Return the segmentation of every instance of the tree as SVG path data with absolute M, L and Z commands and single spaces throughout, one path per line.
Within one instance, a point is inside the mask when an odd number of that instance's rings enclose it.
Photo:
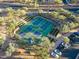
M 63 15 L 59 15 L 58 18 L 58 19 L 62 20 L 62 21 L 66 19 L 67 18 Z
M 9 43 L 9 44 L 5 52 L 6 56 L 11 56 L 12 54 L 12 53 L 16 51 L 15 44 L 16 43 Z
M 0 36 L 0 47 L 4 42 L 4 41 L 3 37 Z
M 71 42 L 69 41 L 71 40 L 67 37 L 62 37 L 64 38 L 64 42 L 67 43 Z
M 24 10 L 18 9 L 15 14 L 17 16 L 21 17 L 25 15 L 26 15 L 27 10 Z
M 64 2 L 61 0 L 55 0 L 56 5 L 57 4 L 60 4 Z
M 22 38 L 19 38 L 21 39 L 17 42 L 22 45 L 27 46 L 37 45 L 41 42 L 40 37 L 38 37 L 32 33 L 30 32 L 26 33 Z
M 71 12 L 62 8 L 61 8 L 57 10 L 56 10 L 51 13 L 52 17 L 55 18 L 55 19 L 60 21 L 61 22 L 63 26 L 61 26 L 61 29 L 66 32 L 68 32 L 70 29 L 75 27 L 78 26 L 78 22 L 79 23 L 76 15 L 75 15 Z
M 72 22 L 69 24 L 71 29 L 75 27 L 76 26 L 75 23 Z
M 9 15 L 7 15 L 5 20 L 7 29 L 7 32 L 11 37 L 14 36 L 14 31 L 16 28 L 17 27 L 21 25 L 22 25 L 23 22 L 20 20 L 22 17 L 26 15 L 26 13 L 24 9 L 19 9 L 15 11 L 13 8 L 8 8 L 5 10 L 9 13 L 6 13 Z
M 38 1 L 39 0 L 35 0 L 34 7 L 35 5 L 35 8 L 39 6 Z
M 41 38 L 42 42 L 41 41 L 40 46 L 33 46 L 35 50 L 36 55 L 38 55 L 37 59 L 38 58 L 39 59 L 48 59 L 50 55 L 49 52 L 51 48 L 52 50 L 55 44 L 53 42 L 51 43 L 49 39 L 47 37 L 43 37 Z
M 69 11 L 62 8 L 59 9 L 55 11 L 58 12 L 59 14 L 63 13 L 61 14 L 64 15 L 66 17 L 70 17 L 72 14 L 73 13 Z
M 70 30 L 69 25 L 68 24 L 64 24 L 62 28 L 62 32 L 69 32 Z
M 14 36 L 14 31 L 16 28 L 16 27 L 21 25 L 20 22 L 19 22 L 14 19 L 15 20 L 13 20 L 9 22 L 7 22 L 7 32 L 10 36 Z
M 36 55 L 38 59 L 48 59 L 49 55 L 49 51 L 52 47 L 53 50 L 53 44 L 52 46 L 53 42 L 52 44 L 49 39 L 46 37 L 38 37 L 32 33 L 26 33 L 25 37 L 24 35 L 23 38 L 21 38 L 18 42 L 18 44 L 19 46 L 25 48 L 23 49 L 27 49 L 25 50 L 29 52 L 34 52 Z
M 3 25 L 4 21 L 4 18 L 2 17 L 0 17 L 0 25 Z
M 36 46 L 34 46 L 35 52 L 37 56 L 38 59 L 48 59 L 49 57 L 49 53 L 47 48 L 43 48 Z
M 58 12 L 54 11 L 50 14 L 53 16 L 51 17 L 58 18 L 59 14 Z
M 8 11 L 7 16 L 8 20 L 10 20 L 14 18 L 15 16 L 14 17 L 15 11 L 15 10 L 11 8 L 6 8 L 7 13 Z

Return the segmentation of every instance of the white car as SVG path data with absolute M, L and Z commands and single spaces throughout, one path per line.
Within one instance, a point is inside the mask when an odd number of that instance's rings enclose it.
M 55 49 L 51 54 L 52 57 L 59 58 L 62 54 L 62 52 L 57 49 Z

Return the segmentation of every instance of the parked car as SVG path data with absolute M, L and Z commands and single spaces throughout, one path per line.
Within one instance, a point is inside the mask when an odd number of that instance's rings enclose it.
M 64 50 L 64 45 L 63 40 L 57 40 L 55 44 L 55 49 L 51 52 L 51 56 L 55 58 L 59 58 L 62 54 L 63 48 Z
M 62 54 L 62 52 L 57 49 L 55 49 L 55 51 L 54 49 L 52 53 L 51 51 L 51 56 L 55 58 L 59 58 Z
M 71 45 L 72 44 L 75 43 L 79 43 L 79 32 L 74 32 L 68 37 L 70 40 Z
M 70 46 L 70 44 L 66 43 L 61 39 L 59 40 L 57 40 L 55 44 L 55 49 L 51 52 L 51 56 L 57 58 L 59 58 L 62 54 L 62 50 L 63 52 L 64 48 L 69 48 Z

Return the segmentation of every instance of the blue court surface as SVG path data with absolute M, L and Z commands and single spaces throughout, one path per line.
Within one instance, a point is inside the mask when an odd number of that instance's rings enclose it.
M 46 36 L 50 33 L 55 26 L 54 27 L 54 23 L 53 25 L 51 21 L 49 21 L 49 19 L 44 18 L 40 16 L 36 16 L 36 17 L 32 19 L 29 23 L 22 26 L 21 25 L 19 32 L 18 30 L 18 34 L 22 34 L 30 32 L 34 33 L 35 35 L 39 35 Z

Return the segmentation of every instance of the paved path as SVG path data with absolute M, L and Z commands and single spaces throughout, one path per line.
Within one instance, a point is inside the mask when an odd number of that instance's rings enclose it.
M 68 5 L 60 5 L 62 4 L 58 5 L 54 4 L 49 5 L 45 4 L 46 5 L 39 5 L 40 10 L 41 9 L 54 9 L 63 8 L 70 9 L 75 8 L 79 8 L 79 4 L 72 5 L 74 4 Z M 15 3 L 0 3 L 0 7 L 28 7 L 28 9 L 38 9 L 38 8 L 34 8 L 34 5 L 32 5 L 32 7 L 28 4 Z M 30 7 L 29 8 L 29 6 L 30 6 Z

